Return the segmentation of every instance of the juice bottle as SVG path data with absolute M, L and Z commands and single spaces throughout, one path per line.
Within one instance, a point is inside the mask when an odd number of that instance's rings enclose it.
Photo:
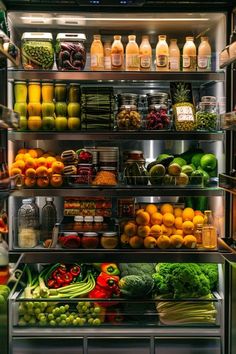
M 186 37 L 186 42 L 183 48 L 183 71 L 196 71 L 196 47 L 194 43 L 194 37 Z
M 94 35 L 93 37 L 94 39 L 91 46 L 90 50 L 91 60 L 91 70 L 93 71 L 97 71 L 104 70 L 104 51 L 103 46 L 101 40 L 101 36 L 99 35 Z
M 104 45 L 104 69 L 110 71 L 111 69 L 111 43 L 110 41 L 106 41 Z
M 169 53 L 169 49 L 168 45 L 166 41 L 166 35 L 159 35 L 158 38 L 159 39 L 156 48 L 156 65 L 157 71 L 168 71 L 168 63 Z
M 125 69 L 124 68 L 124 49 L 123 45 L 121 41 L 121 37 L 120 35 L 116 35 L 115 34 L 114 39 L 111 49 L 111 66 L 112 70 L 117 70 L 117 71 Z
M 172 71 L 180 71 L 180 52 L 179 48 L 177 44 L 177 39 L 172 39 L 170 40 L 169 53 L 169 70 Z
M 201 42 L 198 48 L 198 50 L 197 67 L 198 71 L 210 71 L 211 69 L 211 47 L 208 40 L 208 37 L 201 37 Z
M 146 36 L 142 36 L 142 40 L 139 51 L 140 57 L 140 70 L 145 71 L 149 71 L 151 70 L 152 58 L 152 50 L 151 46 L 149 42 L 149 36 L 145 35 Z
M 129 41 L 126 47 L 126 71 L 139 71 L 140 69 L 139 49 L 139 48 L 136 42 L 136 36 L 134 35 L 129 35 L 128 37 Z
M 204 222 L 202 230 L 202 244 L 203 248 L 208 249 L 215 249 L 217 246 L 217 232 L 216 227 L 215 227 L 213 222 L 212 211 L 210 210 L 206 210 L 204 213 Z

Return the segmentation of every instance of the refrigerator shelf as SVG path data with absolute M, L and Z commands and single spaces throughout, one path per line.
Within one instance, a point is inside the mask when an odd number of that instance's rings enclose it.
M 93 82 L 102 81 L 110 81 L 113 86 L 116 82 L 120 85 L 120 80 L 129 81 L 140 81 L 144 82 L 157 81 L 194 81 L 201 82 L 205 84 L 210 81 L 225 81 L 225 75 L 224 71 L 210 72 L 160 72 L 154 71 L 150 72 L 124 71 L 119 72 L 111 71 L 112 72 L 106 71 L 70 71 L 44 70 L 25 70 L 21 69 L 17 70 L 12 69 L 8 71 L 8 80 L 54 80 L 77 81 L 95 81 Z
M 234 177 L 224 174 L 220 174 L 219 177 L 219 187 L 228 192 L 236 195 L 236 177 Z
M 223 255 L 225 254 L 223 250 L 222 253 L 218 250 L 208 251 L 202 251 L 194 249 L 169 250 L 167 249 L 163 250 L 159 249 L 122 249 L 102 250 L 81 249 L 75 250 L 56 249 L 32 250 L 33 249 L 25 250 L 20 249 L 17 251 L 9 251 L 9 258 L 11 262 L 15 262 L 18 260 L 22 263 L 32 264 L 37 263 L 52 263 L 63 262 L 72 263 L 77 261 L 92 262 L 116 262 L 120 263 L 124 262 L 132 263 L 137 261 L 137 259 L 141 262 L 176 262 L 217 263 L 223 263 L 224 261 Z
M 49 196 L 68 197 L 84 196 L 89 197 L 100 196 L 104 196 L 104 192 L 111 197 L 130 197 L 130 190 L 131 186 L 127 185 L 128 186 L 82 186 L 82 184 L 80 189 L 79 187 L 73 188 L 43 188 L 45 189 L 35 188 L 31 189 L 29 188 L 12 190 L 11 195 L 17 197 L 41 197 L 39 196 L 45 197 Z M 132 186 L 132 196 L 179 196 L 183 197 L 190 196 L 224 196 L 224 191 L 220 188 L 216 187 L 202 188 L 190 188 L 186 187 L 178 188 L 157 188 L 157 186 Z
M 211 132 L 199 132 L 201 131 L 192 132 L 160 131 L 107 131 L 103 132 L 95 131 L 81 131 L 49 132 L 24 132 L 9 130 L 8 135 L 9 140 L 14 141 L 26 141 L 39 140 L 82 141 L 103 141 L 136 140 L 181 140 L 186 140 L 191 141 L 195 140 L 200 141 L 224 141 L 225 137 L 225 133 L 223 131 Z

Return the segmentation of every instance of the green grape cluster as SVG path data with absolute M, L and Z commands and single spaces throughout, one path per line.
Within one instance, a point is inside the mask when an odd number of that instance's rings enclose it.
M 77 306 L 76 307 L 80 317 L 82 319 L 89 325 L 94 326 L 99 326 L 101 323 L 101 313 L 102 311 L 101 307 L 90 302 L 78 302 Z

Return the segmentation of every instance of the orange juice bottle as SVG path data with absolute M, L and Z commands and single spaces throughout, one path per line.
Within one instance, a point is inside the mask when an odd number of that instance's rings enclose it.
M 180 52 L 179 48 L 177 44 L 177 39 L 172 39 L 170 40 L 169 53 L 169 70 L 172 71 L 180 71 Z
M 149 40 L 149 36 L 145 35 L 143 37 L 142 35 L 142 40 L 139 51 L 140 57 L 140 70 L 145 71 L 149 71 L 151 70 L 152 58 L 152 49 Z
M 126 47 L 126 71 L 139 71 L 140 69 L 139 49 L 139 48 L 136 42 L 136 36 L 134 35 L 129 35 L 128 37 L 129 41 Z
M 111 43 L 110 41 L 106 41 L 104 45 L 104 69 L 107 70 L 111 70 Z
M 168 71 L 168 67 L 169 63 L 168 64 L 169 56 L 169 49 L 168 45 L 166 41 L 166 35 L 159 35 L 158 38 L 159 40 L 156 47 L 156 67 L 157 71 Z
M 208 37 L 201 37 L 201 42 L 198 48 L 198 57 L 197 64 L 198 71 L 210 71 L 211 69 L 211 47 L 208 40 Z
M 121 41 L 121 37 L 120 35 L 116 35 L 115 34 L 114 39 L 111 49 L 111 66 L 112 70 L 117 70 L 115 71 L 124 70 L 124 49 L 123 45 Z
M 104 70 L 104 52 L 103 45 L 101 41 L 101 36 L 99 35 L 94 35 L 93 38 L 94 38 L 90 49 L 91 61 L 91 70 L 93 71 L 97 71 Z
M 186 42 L 183 48 L 183 71 L 196 71 L 196 47 L 194 43 L 194 37 L 186 37 Z

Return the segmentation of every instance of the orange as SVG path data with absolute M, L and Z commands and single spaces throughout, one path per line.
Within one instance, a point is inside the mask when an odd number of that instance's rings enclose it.
M 183 235 L 183 230 L 181 229 L 177 229 L 175 232 L 176 235 Z
M 53 173 L 52 168 L 49 168 L 48 171 L 48 176 L 51 177 Z
M 173 226 L 175 222 L 175 218 L 173 214 L 169 213 L 165 213 L 163 217 L 163 224 L 168 227 L 172 227 Z
M 166 227 L 166 233 L 169 237 L 170 236 L 173 234 L 173 228 L 171 227 Z
M 182 215 L 183 210 L 182 209 L 177 207 L 178 208 L 174 208 L 174 216 L 177 217 L 181 217 Z
M 24 181 L 26 187 L 30 188 L 34 187 L 36 183 L 36 179 L 35 178 L 27 177 L 26 177 Z
M 23 171 L 25 168 L 25 162 L 22 160 L 17 160 L 14 164 L 13 162 L 12 168 L 14 165 L 15 168 L 19 168 Z
M 194 212 L 195 216 L 200 215 L 204 217 L 204 214 L 199 210 L 195 210 Z
M 150 227 L 147 225 L 140 225 L 139 227 L 138 225 L 137 234 L 138 236 L 143 237 L 147 237 L 150 233 Z
M 44 166 L 39 166 L 36 170 L 36 175 L 39 177 L 43 177 L 48 176 L 48 171 L 46 167 Z
M 160 210 L 163 216 L 165 213 L 172 213 L 173 215 L 174 210 L 172 205 L 168 203 L 166 203 L 162 205 L 160 209 Z
M 59 174 L 53 174 L 50 179 L 50 184 L 54 187 L 60 187 L 63 183 L 63 179 L 61 175 Z
M 195 217 L 194 215 L 193 222 L 194 226 L 197 226 L 199 224 L 203 225 L 204 221 L 204 217 L 200 215 L 196 215 Z
M 195 215 L 194 212 L 195 211 L 191 208 L 188 207 L 184 209 L 183 212 L 182 217 L 184 222 L 185 221 L 192 221 Z
M 129 223 L 125 224 L 124 229 L 124 233 L 129 236 L 130 236 L 130 237 L 135 235 L 137 231 L 137 225 L 132 222 L 127 222 Z
M 30 158 L 32 158 L 30 154 L 29 153 L 25 153 L 27 154 L 24 154 L 24 161 L 25 161 Z
M 182 227 L 183 221 L 182 217 L 176 217 L 175 220 L 175 225 L 176 229 L 181 229 Z
M 120 237 L 121 246 L 126 247 L 129 245 L 129 241 L 130 237 L 128 235 L 124 234 L 123 233 Z
M 51 168 L 53 162 L 57 161 L 56 160 L 54 157 L 50 156 L 46 158 L 47 166 L 49 168 Z
M 154 225 L 151 227 L 150 234 L 151 235 L 154 237 L 158 238 L 162 233 L 162 227 L 160 225 L 156 224 L 157 225 Z
M 158 210 L 156 205 L 154 204 L 148 204 L 145 209 L 145 211 L 149 213 L 151 216 L 154 212 L 155 214 Z
M 148 213 L 145 211 L 141 211 L 139 212 L 138 212 L 136 217 L 136 221 L 138 225 L 148 225 L 150 220 L 150 216 L 149 213 Z
M 27 177 L 31 178 L 35 178 L 36 177 L 36 173 L 35 169 L 31 168 L 30 168 L 26 170 L 25 175 Z
M 183 232 L 185 235 L 189 235 L 193 233 L 194 229 L 194 225 L 193 222 L 189 221 L 185 221 L 182 226 Z
M 13 168 L 11 169 L 10 170 L 10 176 L 14 176 L 19 174 L 23 174 L 22 173 L 21 169 L 17 168 Z
M 22 148 L 18 150 L 17 154 L 24 154 L 28 152 L 28 149 L 24 148 Z
M 137 215 L 141 212 L 144 212 L 145 211 L 142 207 L 140 210 L 139 208 L 136 212 L 136 216 Z
M 37 180 L 37 186 L 41 188 L 45 188 L 48 187 L 49 183 L 49 178 L 47 177 L 38 177 Z
M 176 248 L 181 248 L 183 244 L 184 240 L 182 236 L 180 235 L 173 234 L 170 238 L 170 243 L 171 247 Z
M 172 235 L 175 235 L 176 234 L 176 230 L 178 230 L 174 227 L 172 227 Z
M 143 246 L 143 238 L 138 236 L 132 236 L 131 238 L 130 236 L 129 243 L 132 248 L 142 248 Z
M 42 156 L 44 152 L 41 148 L 35 148 L 37 149 L 33 149 L 37 152 L 37 158 L 38 158 Z
M 25 161 L 25 169 L 32 168 L 34 168 L 35 170 L 36 166 L 35 159 L 31 157 L 29 159 L 28 157 Z
M 146 237 L 144 239 L 144 247 L 148 249 L 151 249 L 156 247 L 156 242 L 157 242 L 155 238 L 150 236 Z
M 161 226 L 163 236 L 164 234 L 167 235 L 168 234 L 168 230 L 166 226 L 163 224 Z
M 63 163 L 59 161 L 54 161 L 56 162 L 53 162 L 51 167 L 53 172 L 53 173 L 57 174 L 62 173 L 64 169 L 64 165 Z
M 188 235 L 184 237 L 184 246 L 187 248 L 196 248 L 197 244 L 197 240 L 195 236 L 191 235 Z
M 15 160 L 15 161 L 22 160 L 24 161 L 25 157 L 25 155 L 21 153 L 20 153 L 16 155 Z
M 157 240 L 156 242 L 158 247 L 162 249 L 165 249 L 169 247 L 170 245 L 170 241 L 169 237 L 165 235 L 161 235 Z
M 37 159 L 37 164 L 39 168 L 39 166 L 43 166 L 47 167 L 47 161 L 45 157 L 41 157 Z
M 37 152 L 35 149 L 29 149 L 28 153 L 32 156 L 30 157 L 37 158 L 38 157 Z
M 154 225 L 161 225 L 162 223 L 163 217 L 161 213 L 157 212 L 156 212 L 152 214 L 151 217 L 151 224 Z

